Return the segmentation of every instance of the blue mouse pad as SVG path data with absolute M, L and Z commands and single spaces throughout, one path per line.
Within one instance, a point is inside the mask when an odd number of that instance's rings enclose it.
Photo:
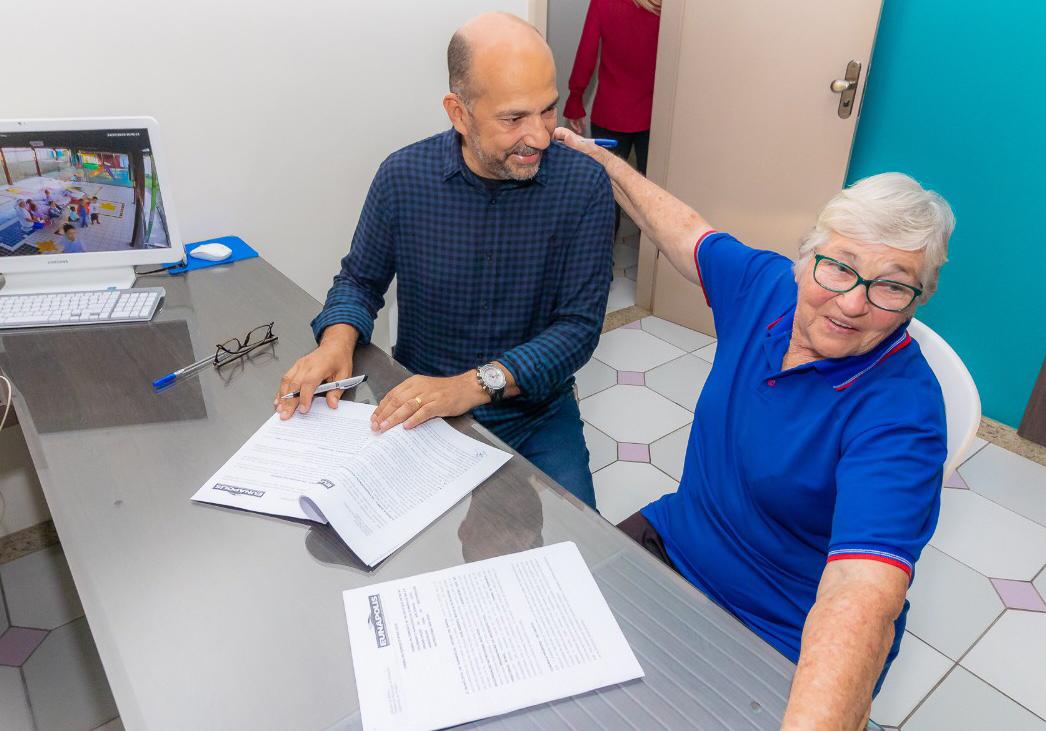
M 205 240 L 185 245 L 186 259 L 187 263 L 183 266 L 177 265 L 168 271 L 171 276 L 194 270 L 209 267 L 229 264 L 233 262 L 258 257 L 258 253 L 238 236 L 224 236 Z M 228 258 L 220 261 L 211 261 L 193 258 L 188 254 L 196 247 L 212 243 L 222 244 L 230 248 L 232 252 Z

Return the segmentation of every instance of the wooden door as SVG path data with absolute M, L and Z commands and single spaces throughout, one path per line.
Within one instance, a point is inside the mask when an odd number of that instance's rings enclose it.
M 800 0 L 785 3 L 762 0 L 667 0 L 663 2 L 648 177 L 694 207 L 717 229 L 728 231 L 751 246 L 775 250 L 794 258 L 802 235 L 811 227 L 819 210 L 843 185 L 872 52 L 882 0 Z M 659 316 L 713 335 L 712 317 L 698 286 L 685 281 L 646 239 L 642 239 L 636 302 Z M 832 80 L 843 79 L 852 60 L 861 66 L 849 117 L 839 117 L 840 94 L 830 90 Z

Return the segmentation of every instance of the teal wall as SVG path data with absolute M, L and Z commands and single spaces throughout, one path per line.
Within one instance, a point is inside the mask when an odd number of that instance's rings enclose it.
M 884 7 L 848 175 L 849 182 L 884 171 L 904 171 L 940 193 L 952 204 L 958 222 L 936 296 L 917 315 L 948 341 L 968 366 L 980 391 L 984 415 L 1017 427 L 1046 352 L 1046 80 L 1046 2 L 1035 0 L 996 0 L 990 4 L 968 0 L 884 0 Z

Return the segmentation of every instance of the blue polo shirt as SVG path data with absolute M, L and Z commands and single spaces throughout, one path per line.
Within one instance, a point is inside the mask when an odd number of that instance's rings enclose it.
M 662 537 L 669 557 L 683 576 L 794 662 L 798 661 L 802 629 L 827 561 L 842 558 L 875 559 L 895 566 L 912 578 L 915 563 L 937 524 L 946 447 L 946 424 L 941 387 L 904 325 L 865 355 L 817 361 L 782 372 L 782 361 L 790 340 L 798 292 L 790 260 L 776 253 L 748 248 L 726 233 L 711 232 L 695 248 L 699 272 L 714 315 L 718 341 L 714 364 L 698 401 L 678 491 L 650 504 L 642 512 Z M 891 661 L 900 643 L 906 612 L 896 622 Z

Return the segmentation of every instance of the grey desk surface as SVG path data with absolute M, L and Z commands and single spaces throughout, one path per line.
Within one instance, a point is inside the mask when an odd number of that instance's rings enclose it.
M 326 527 L 192 503 L 189 496 L 267 419 L 280 374 L 314 345 L 307 325 L 319 304 L 260 258 L 164 280 L 168 295 L 163 310 L 151 324 L 8 333 L 0 337 L 0 365 L 15 380 L 15 406 L 125 726 L 129 729 L 322 729 L 359 727 L 358 701 L 340 593 L 345 589 L 565 540 L 576 541 L 645 670 L 645 679 L 475 724 L 503 728 L 639 728 L 766 729 L 779 727 L 794 666 L 592 511 L 579 504 L 519 456 L 375 570 L 368 572 Z M 245 362 L 153 394 L 149 382 L 163 373 L 211 352 L 215 344 L 275 318 L 279 342 Z M 379 349 L 368 347 L 357 353 L 356 369 L 371 378 L 353 397 L 372 403 L 407 373 Z M 470 418 L 452 420 L 457 428 L 481 439 L 497 442 Z

